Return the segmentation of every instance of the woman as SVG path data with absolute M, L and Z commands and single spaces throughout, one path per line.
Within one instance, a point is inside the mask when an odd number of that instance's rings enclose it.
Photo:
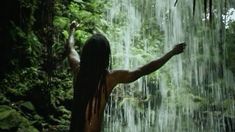
M 165 64 L 169 59 L 175 55 L 182 53 L 185 48 L 185 44 L 183 43 L 177 45 L 170 51 L 162 57 L 158 59 L 152 61 L 147 64 L 140 67 L 135 70 L 130 71 L 128 70 L 116 70 L 108 71 L 110 55 L 111 54 L 109 42 L 103 35 L 99 34 L 95 34 L 86 41 L 81 53 L 81 57 L 79 60 L 79 56 L 74 47 L 74 38 L 73 36 L 78 23 L 72 22 L 70 26 L 70 33 L 69 40 L 66 46 L 68 53 L 68 58 L 70 66 L 74 74 L 74 96 L 72 110 L 71 123 L 70 128 L 70 132 L 98 132 L 101 130 L 101 126 L 103 114 L 107 99 L 110 94 L 115 86 L 120 83 L 130 83 L 145 75 L 147 75 L 155 71 Z

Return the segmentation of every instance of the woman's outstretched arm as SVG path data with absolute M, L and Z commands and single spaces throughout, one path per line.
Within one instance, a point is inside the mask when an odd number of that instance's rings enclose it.
M 73 72 L 76 72 L 78 69 L 80 65 L 80 59 L 78 54 L 77 51 L 76 51 L 74 46 L 75 42 L 74 37 L 74 33 L 77 26 L 78 28 L 78 26 L 77 22 L 73 21 L 70 26 L 69 37 L 66 44 L 65 45 L 66 53 L 68 58 L 69 64 Z
M 186 45 L 185 43 L 181 43 L 176 45 L 175 46 L 172 50 L 167 53 L 162 57 L 158 59 L 152 61 L 140 67 L 135 70 L 131 71 L 127 70 L 115 70 L 110 72 L 110 81 L 113 82 L 112 85 L 113 87 L 119 83 L 128 83 L 132 82 L 145 75 L 147 75 L 157 70 L 165 64 L 169 59 L 175 55 L 182 53 L 184 50 Z

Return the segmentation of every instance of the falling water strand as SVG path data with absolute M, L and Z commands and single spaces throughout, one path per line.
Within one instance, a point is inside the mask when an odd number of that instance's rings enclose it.
M 105 112 L 103 132 L 190 132 L 213 132 L 232 131 L 231 125 L 226 123 L 227 119 L 235 112 L 233 95 L 235 85 L 233 75 L 225 66 L 226 48 L 223 41 L 224 29 L 222 19 L 224 0 L 215 0 L 213 3 L 213 9 L 214 15 L 212 24 L 205 20 L 204 5 L 203 1 L 198 1 L 193 16 L 193 0 L 180 0 L 175 7 L 174 0 L 150 0 L 146 1 L 128 0 L 110 0 L 106 15 L 108 25 L 110 25 L 110 30 L 105 31 L 110 41 L 112 49 L 112 60 L 114 69 L 133 69 L 146 63 L 150 60 L 161 56 L 165 53 L 172 49 L 175 44 L 182 42 L 187 42 L 186 52 L 173 58 L 158 71 L 154 73 L 149 77 L 144 77 L 131 84 L 125 85 L 118 85 L 112 94 Z M 228 102 L 233 100 L 224 107 L 224 102 Z M 157 38 L 162 36 L 164 39 Z M 148 27 L 149 24 L 154 27 Z

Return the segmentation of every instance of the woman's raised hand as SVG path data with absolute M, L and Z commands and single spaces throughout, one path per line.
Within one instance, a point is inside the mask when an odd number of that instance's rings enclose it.
M 74 21 L 71 22 L 70 26 L 70 30 L 71 30 L 75 29 L 79 27 L 79 23 L 78 22 L 74 20 Z
M 186 43 L 184 42 L 182 43 L 176 44 L 172 50 L 172 51 L 175 55 L 179 54 L 183 52 L 186 46 Z

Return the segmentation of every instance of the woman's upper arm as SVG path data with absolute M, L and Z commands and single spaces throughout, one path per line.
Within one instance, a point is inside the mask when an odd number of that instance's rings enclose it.
M 137 70 L 132 71 L 126 70 L 116 70 L 109 72 L 108 79 L 108 92 L 111 93 L 113 89 L 117 84 L 122 83 L 130 83 L 136 80 L 140 77 L 141 77 L 141 71 L 137 69 Z
M 78 54 L 75 49 L 71 49 L 70 54 L 69 52 L 68 58 L 69 64 L 73 72 L 75 72 L 79 69 L 80 65 L 80 59 Z
M 140 77 L 141 77 L 141 71 L 138 69 L 133 71 L 125 70 L 115 70 L 111 72 L 110 73 L 112 80 L 113 80 L 113 84 L 116 85 L 119 83 L 130 83 L 136 80 Z

